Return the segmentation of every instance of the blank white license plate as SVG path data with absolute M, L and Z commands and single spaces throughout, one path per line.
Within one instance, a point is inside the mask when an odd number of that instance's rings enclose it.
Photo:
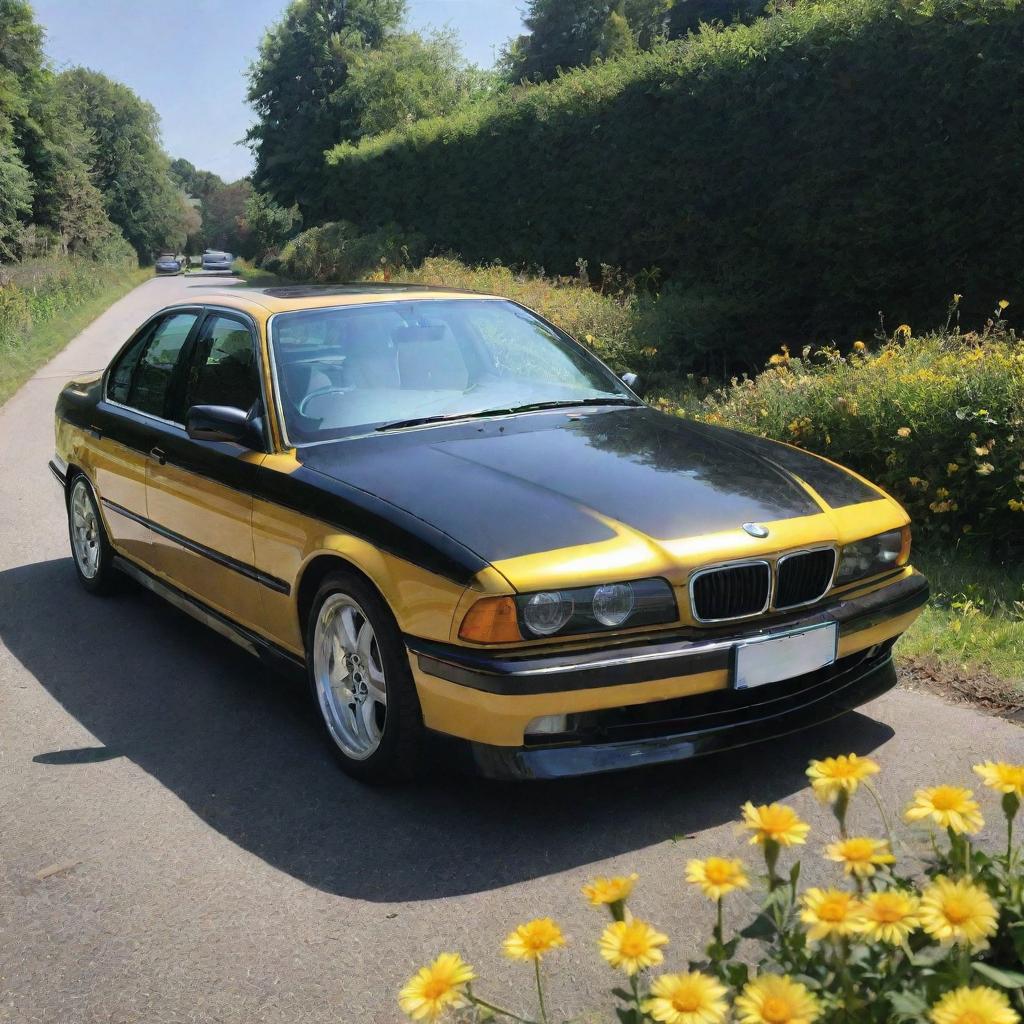
M 795 677 L 828 666 L 836 660 L 837 648 L 837 623 L 819 624 L 778 636 L 755 639 L 737 644 L 734 649 L 734 688 L 739 689 L 750 688 Z

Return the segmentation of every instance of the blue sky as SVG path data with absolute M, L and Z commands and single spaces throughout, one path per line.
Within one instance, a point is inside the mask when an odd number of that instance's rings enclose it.
M 266 29 L 279 18 L 287 0 L 37 0 L 31 0 L 39 23 L 46 29 L 48 55 L 57 67 L 82 64 L 123 82 L 155 106 L 161 117 L 164 147 L 172 157 L 183 157 L 232 181 L 252 170 L 250 152 L 239 144 L 252 118 L 245 101 L 245 72 Z M 417 28 L 451 26 L 459 32 L 466 55 L 481 66 L 491 66 L 499 46 L 522 29 L 519 0 L 409 0 L 409 27 Z

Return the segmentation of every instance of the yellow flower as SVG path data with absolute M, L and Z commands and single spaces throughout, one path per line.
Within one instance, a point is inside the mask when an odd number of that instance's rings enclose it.
M 734 1000 L 739 1024 L 810 1024 L 820 1016 L 820 1010 L 816 997 L 802 984 L 784 975 L 761 975 L 744 986 L 742 993 Z
M 517 927 L 503 942 L 505 954 L 514 959 L 531 960 L 538 960 L 545 954 L 554 949 L 565 945 L 565 939 L 558 925 L 549 917 L 532 920 Z
M 837 757 L 811 761 L 806 772 L 815 793 L 824 803 L 833 800 L 844 790 L 848 795 L 852 795 L 861 783 L 880 771 L 880 767 L 873 759 L 852 754 Z
M 750 887 L 743 863 L 740 859 L 730 859 L 711 857 L 704 860 L 692 859 L 687 863 L 686 874 L 687 881 L 697 885 L 709 899 L 717 900 L 736 889 Z
M 853 893 L 835 889 L 811 888 L 801 898 L 803 909 L 800 915 L 801 921 L 808 926 L 807 936 L 809 941 L 817 942 L 829 937 L 845 937 L 858 931 L 863 922 L 862 908 Z
M 729 1009 L 724 998 L 728 990 L 715 979 L 698 971 L 678 974 L 662 975 L 656 978 L 651 986 L 651 997 L 642 1003 L 642 1010 L 656 1021 L 666 1024 L 723 1024 Z
M 436 1021 L 447 1008 L 455 1008 L 465 1005 L 464 992 L 465 985 L 475 977 L 473 970 L 457 953 L 441 953 L 432 964 L 421 968 L 406 984 L 399 993 L 399 1004 L 402 1011 L 414 1020 Z
M 1009 499 L 1007 504 L 1011 511 L 1024 511 L 1024 502 L 1013 498 Z
M 911 429 L 908 427 L 904 426 L 897 429 L 897 435 L 902 438 L 908 438 L 911 434 Z
M 963 299 L 963 295 L 959 293 L 954 293 L 953 298 L 953 303 L 957 304 Z
M 973 987 L 962 986 L 945 994 L 933 1007 L 929 1015 L 933 1024 L 1018 1024 L 1020 1017 L 1011 1007 L 1006 994 L 985 986 Z
M 973 770 L 981 777 L 986 786 L 1004 794 L 1015 794 L 1019 799 L 1024 800 L 1024 765 L 988 761 L 974 766 Z
M 607 905 L 623 901 L 630 895 L 638 876 L 634 873 L 627 877 L 598 877 L 582 887 L 582 893 L 593 906 Z
M 977 466 L 976 470 L 979 475 L 986 476 L 991 474 L 994 470 L 994 465 L 988 462 L 983 462 Z
M 1005 299 L 1001 299 L 998 303 L 999 310 L 1005 310 L 1009 305 L 1009 301 Z
M 954 462 L 949 462 L 951 463 L 947 463 L 946 470 L 948 475 L 953 475 L 957 473 L 960 468 L 958 464 Z
M 901 945 L 908 935 L 920 926 L 917 897 L 909 893 L 895 889 L 869 893 L 863 901 L 863 918 L 860 929 L 869 939 L 894 945 Z
M 866 350 L 866 344 L 861 340 L 856 340 L 853 344 L 853 348 L 855 351 L 862 352 Z
M 912 328 L 907 324 L 900 324 L 895 331 L 895 335 L 909 338 L 912 333 Z
M 985 890 L 967 880 L 955 881 L 940 875 L 924 891 L 921 896 L 920 913 L 922 927 L 929 935 L 943 943 L 957 943 L 980 949 L 987 947 L 987 938 L 997 930 L 998 911 Z
M 947 785 L 918 789 L 914 795 L 914 800 L 906 810 L 904 816 L 907 821 L 912 822 L 929 819 L 941 827 L 951 829 L 955 832 L 971 834 L 978 832 L 983 826 L 984 822 L 979 810 L 979 804 L 972 799 L 973 793 L 969 789 Z
M 668 936 L 658 932 L 644 921 L 635 918 L 628 921 L 616 921 L 606 928 L 599 941 L 600 954 L 611 966 L 622 968 L 629 976 L 642 969 L 660 964 L 664 958 L 660 948 L 668 943 Z
M 922 478 L 915 476 L 908 477 L 908 482 L 915 488 L 923 491 L 928 489 L 928 481 Z
M 888 841 L 865 837 L 853 837 L 830 844 L 826 847 L 825 857 L 832 861 L 843 864 L 844 872 L 848 875 L 864 878 L 873 876 L 876 872 L 877 866 L 895 863 L 895 858 L 891 852 Z
M 755 807 L 749 800 L 742 808 L 744 817 L 743 826 L 753 833 L 749 841 L 750 845 L 758 844 L 762 845 L 770 839 L 782 846 L 800 845 L 805 843 L 810 826 L 802 821 L 793 809 L 783 804 L 775 803 Z

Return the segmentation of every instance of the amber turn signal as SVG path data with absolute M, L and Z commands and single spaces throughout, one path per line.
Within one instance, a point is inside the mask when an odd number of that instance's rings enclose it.
M 909 525 L 902 527 L 901 548 L 896 564 L 900 566 L 906 565 L 909 562 L 911 550 L 911 529 Z
M 488 597 L 478 600 L 469 610 L 465 616 L 459 630 L 460 639 L 476 643 L 495 643 L 520 641 L 522 637 L 518 625 L 517 607 L 512 597 Z

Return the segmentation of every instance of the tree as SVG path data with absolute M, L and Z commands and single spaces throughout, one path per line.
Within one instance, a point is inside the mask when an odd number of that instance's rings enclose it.
M 681 37 L 692 31 L 696 31 L 702 23 L 712 24 L 717 22 L 728 24 L 738 21 L 747 23 L 765 12 L 765 0 L 675 0 L 668 14 L 668 25 L 669 35 L 673 38 Z
M 399 34 L 389 37 L 378 47 L 364 49 L 352 55 L 345 85 L 338 94 L 342 108 L 346 109 L 353 125 L 352 137 L 356 138 L 396 128 L 420 118 L 442 115 L 449 112 L 461 101 L 487 89 L 487 79 L 465 61 L 460 52 L 457 35 L 450 31 L 441 31 L 425 37 L 415 32 Z
M 251 253 L 250 233 L 246 219 L 247 204 L 253 193 L 251 182 L 245 179 L 228 184 L 224 184 L 208 193 L 202 208 L 204 246 L 246 256 Z
M 76 68 L 61 74 L 58 79 L 60 88 L 91 137 L 89 160 L 93 179 L 103 195 L 108 216 L 123 232 L 142 260 L 148 260 L 160 248 L 181 245 L 185 234 L 185 215 L 179 191 L 171 180 L 168 160 L 159 145 L 159 121 L 154 108 L 125 86 L 91 70 Z
M 248 98 L 259 118 L 247 136 L 256 158 L 254 184 L 285 207 L 307 204 L 316 192 L 325 149 L 357 132 L 348 96 L 343 93 L 353 56 L 380 46 L 388 36 L 397 32 L 405 15 L 405 0 L 292 0 L 282 20 L 264 37 L 258 58 L 250 72 Z
M 276 253 L 284 243 L 301 229 L 302 218 L 297 206 L 285 208 L 276 203 L 266 193 L 253 192 L 246 202 L 244 225 L 250 236 L 254 254 L 261 261 Z

